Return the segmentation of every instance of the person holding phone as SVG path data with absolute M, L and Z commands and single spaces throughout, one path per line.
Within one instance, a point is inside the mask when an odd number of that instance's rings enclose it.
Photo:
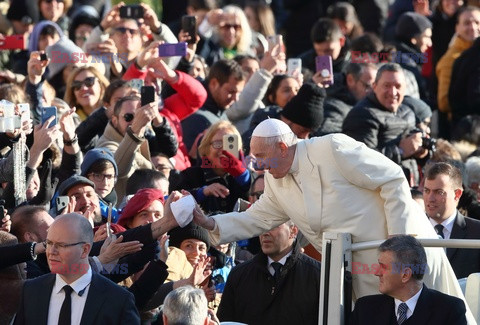
M 190 191 L 197 201 L 205 211 L 211 212 L 218 211 L 228 212 L 232 211 L 238 198 L 247 200 L 250 183 L 252 178 L 243 159 L 241 136 L 233 125 L 227 121 L 219 121 L 210 127 L 203 136 L 198 147 L 198 155 L 199 165 L 191 167 L 181 172 L 177 180 L 171 183 L 170 188 L 174 190 L 184 189 Z M 230 134 L 235 135 L 238 139 L 237 155 L 234 155 L 224 150 L 223 141 L 224 136 Z

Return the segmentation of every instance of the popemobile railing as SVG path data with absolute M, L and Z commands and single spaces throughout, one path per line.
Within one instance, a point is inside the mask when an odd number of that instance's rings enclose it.
M 323 234 L 321 277 L 319 308 L 319 325 L 348 325 L 350 313 L 352 309 L 352 252 L 356 251 L 377 249 L 384 240 L 356 243 L 351 243 L 351 235 L 348 233 L 334 233 L 328 232 Z M 480 248 L 480 240 L 456 239 L 423 239 L 417 238 L 424 247 L 465 248 Z M 480 310 L 473 310 L 480 306 L 470 306 L 473 315 L 480 315 Z

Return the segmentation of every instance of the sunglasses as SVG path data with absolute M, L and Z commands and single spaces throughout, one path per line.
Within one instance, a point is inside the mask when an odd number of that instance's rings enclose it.
M 88 77 L 82 81 L 73 81 L 71 87 L 75 90 L 77 91 L 81 89 L 83 85 L 84 85 L 89 88 L 91 88 L 95 83 L 96 77 Z
M 115 31 L 120 33 L 122 34 L 126 34 L 128 32 L 132 35 L 137 35 L 139 34 L 139 30 L 138 29 L 134 29 L 123 27 L 118 27 L 114 29 Z
M 134 117 L 134 114 L 130 113 L 127 113 L 123 115 L 123 117 L 126 122 L 130 122 L 133 121 Z
M 220 28 L 224 29 L 228 29 L 235 28 L 233 29 L 237 30 L 241 29 L 241 25 L 233 24 L 225 24 L 220 26 L 222 27 Z

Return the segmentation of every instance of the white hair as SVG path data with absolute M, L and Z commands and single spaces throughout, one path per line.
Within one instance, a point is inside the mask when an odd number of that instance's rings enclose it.
M 480 183 L 480 157 L 474 157 L 476 156 L 468 158 L 468 159 L 465 164 L 466 170 L 468 177 L 467 185 L 469 186 L 473 183 Z
M 174 290 L 167 295 L 164 301 L 163 310 L 163 314 L 167 319 L 169 325 L 203 325 L 208 314 L 208 303 L 203 290 L 194 288 L 191 286 L 183 286 Z

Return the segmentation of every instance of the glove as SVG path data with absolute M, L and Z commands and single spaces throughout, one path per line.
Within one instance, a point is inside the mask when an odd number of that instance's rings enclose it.
M 222 150 L 222 154 L 226 156 L 227 158 L 225 159 L 221 159 L 222 165 L 222 167 L 226 172 L 235 177 L 242 175 L 246 170 L 245 163 L 244 165 L 243 159 L 238 159 L 238 158 L 235 157 L 230 153 L 224 150 Z M 241 158 L 243 158 L 243 155 L 240 151 L 240 154 Z

